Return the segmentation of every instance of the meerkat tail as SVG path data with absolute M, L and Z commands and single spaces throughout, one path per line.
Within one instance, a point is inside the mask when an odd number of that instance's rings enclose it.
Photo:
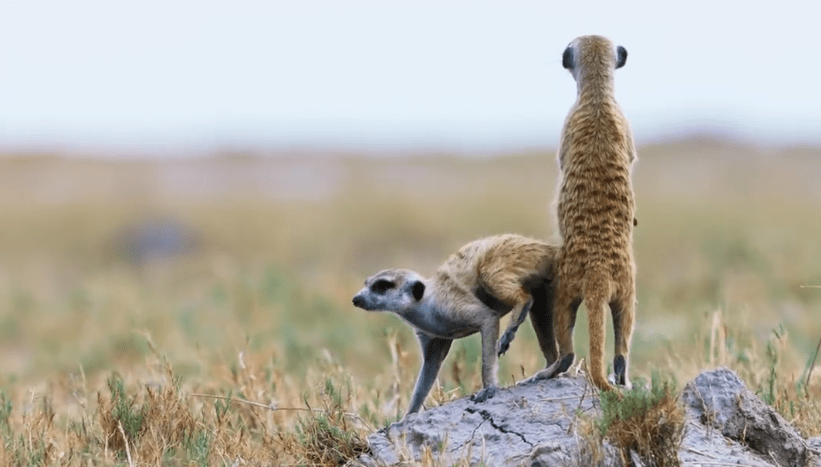
M 588 310 L 589 329 L 590 339 L 590 376 L 595 386 L 602 390 L 613 390 L 614 388 L 607 380 L 604 365 L 604 339 L 597 337 L 603 335 L 606 331 L 606 314 L 605 312 L 606 302 L 600 300 L 596 301 L 585 299 L 585 305 Z
M 611 283 L 603 272 L 591 270 L 585 279 L 583 291 L 584 303 L 588 311 L 590 350 L 590 376 L 595 386 L 602 390 L 614 390 L 613 386 L 607 381 L 604 363 L 604 350 L 606 327 L 606 310 L 611 294 Z

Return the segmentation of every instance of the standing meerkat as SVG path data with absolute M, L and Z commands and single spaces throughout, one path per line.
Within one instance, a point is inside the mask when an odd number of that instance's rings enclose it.
M 594 384 L 602 390 L 614 389 L 605 376 L 604 351 L 607 306 L 612 313 L 615 341 L 614 373 L 616 384 L 628 385 L 628 359 L 635 312 L 635 266 L 632 249 L 632 237 L 635 220 L 635 205 L 631 179 L 632 165 L 637 157 L 629 124 L 614 97 L 614 71 L 625 65 L 627 50 L 602 36 L 581 36 L 572 41 L 563 54 L 563 66 L 570 71 L 577 83 L 578 96 L 564 124 L 558 154 L 561 177 L 557 200 L 557 220 L 563 243 L 557 261 L 558 276 L 554 305 L 556 333 L 560 354 L 556 362 L 537 374 L 534 378 L 550 378 L 568 369 L 574 360 L 572 332 L 578 307 L 583 300 L 588 311 L 590 350 L 590 375 Z
M 408 414 L 417 412 L 428 394 L 454 339 L 480 332 L 482 340 L 482 388 L 472 399 L 481 402 L 494 395 L 497 387 L 497 353 L 496 342 L 499 336 L 499 319 L 513 310 L 509 332 L 511 341 L 515 330 L 529 313 L 547 366 L 556 360 L 557 352 L 552 323 L 552 285 L 558 248 L 539 241 L 512 234 L 506 234 L 476 240 L 465 245 L 439 268 L 434 277 L 427 279 L 412 270 L 388 268 L 366 279 L 365 285 L 353 299 L 354 306 L 370 311 L 389 311 L 398 315 L 415 329 L 422 351 L 422 365 L 411 399 Z

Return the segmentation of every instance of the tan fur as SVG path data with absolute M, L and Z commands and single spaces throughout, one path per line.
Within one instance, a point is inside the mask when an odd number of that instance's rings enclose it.
M 604 357 L 606 306 L 611 308 L 616 339 L 615 354 L 624 358 L 624 384 L 629 384 L 626 373 L 635 309 L 635 267 L 632 250 L 632 234 L 635 223 L 635 205 L 631 179 L 631 167 L 636 154 L 629 124 L 614 98 L 614 74 L 618 55 L 611 41 L 601 36 L 581 36 L 568 46 L 574 62 L 571 71 L 577 81 L 578 97 L 564 124 L 558 157 L 562 177 L 557 198 L 557 220 L 563 243 L 557 263 L 559 277 L 554 304 L 556 331 L 561 360 L 573 352 L 572 330 L 575 322 L 576 309 L 582 300 L 588 310 L 590 349 L 590 374 L 595 385 L 602 390 L 614 389 L 605 378 Z
M 525 304 L 532 299 L 532 289 L 544 282 L 552 282 L 556 274 L 555 261 L 558 254 L 558 248 L 539 241 L 513 235 L 505 235 L 497 238 L 477 260 L 478 284 L 492 296 L 511 306 L 512 315 L 506 332 L 510 341 L 516 329 L 524 320 Z M 534 328 L 540 340 L 553 340 L 552 324 L 548 330 L 534 323 Z M 550 314 L 552 319 L 552 310 L 546 310 Z M 545 355 L 548 361 L 552 359 Z
M 497 384 L 496 366 L 497 362 L 496 342 L 499 336 L 499 318 L 513 310 L 513 317 L 506 333 L 508 345 L 517 327 L 529 312 L 548 366 L 555 361 L 557 353 L 552 326 L 552 289 L 547 290 L 555 274 L 555 259 L 558 253 L 558 248 L 539 241 L 513 234 L 505 234 L 476 240 L 465 245 L 442 265 L 431 279 L 426 279 L 413 271 L 402 269 L 384 270 L 368 278 L 363 289 L 354 298 L 354 305 L 364 309 L 374 311 L 382 310 L 396 313 L 416 329 L 423 351 L 423 367 L 414 390 L 409 413 L 417 411 L 427 393 L 450 346 L 451 340 L 480 332 L 482 339 L 482 378 L 484 389 L 490 389 L 485 398 L 490 397 Z

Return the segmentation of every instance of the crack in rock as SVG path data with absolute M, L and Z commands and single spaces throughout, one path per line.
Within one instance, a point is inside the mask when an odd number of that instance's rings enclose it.
M 494 422 L 491 414 L 487 410 L 472 408 L 474 407 L 468 407 L 464 410 L 469 413 L 477 413 L 483 418 L 483 422 L 478 425 L 468 441 L 466 441 L 463 445 L 472 440 L 476 430 L 487 420 L 493 428 L 502 433 L 515 435 L 532 448 L 534 444 L 530 442 L 520 433 L 508 430 L 502 426 L 498 425 Z

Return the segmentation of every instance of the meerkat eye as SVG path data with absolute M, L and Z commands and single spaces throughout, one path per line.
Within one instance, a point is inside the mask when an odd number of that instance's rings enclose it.
M 387 280 L 382 279 L 377 281 L 371 286 L 371 290 L 376 293 L 381 294 L 394 287 L 396 285 L 392 282 Z
M 412 286 L 412 291 L 414 298 L 418 301 L 422 299 L 424 295 L 425 289 L 425 284 L 420 281 L 415 281 Z

